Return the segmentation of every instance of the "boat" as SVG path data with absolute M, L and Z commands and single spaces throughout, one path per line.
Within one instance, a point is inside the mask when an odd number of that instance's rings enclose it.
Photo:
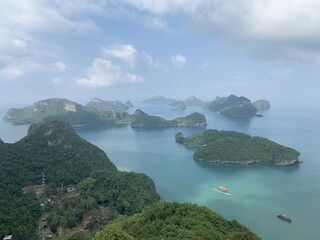
M 229 192 L 228 191 L 228 189 L 226 187 L 222 186 L 221 187 L 220 185 L 219 190 L 225 193 Z
M 293 222 L 292 221 L 290 218 L 282 214 L 280 214 L 276 216 L 283 221 L 285 221 L 289 223 Z

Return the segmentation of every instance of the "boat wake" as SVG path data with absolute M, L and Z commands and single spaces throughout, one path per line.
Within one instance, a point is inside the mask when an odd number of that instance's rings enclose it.
M 231 194 L 226 192 L 222 192 L 221 190 L 214 188 L 212 190 L 223 194 L 228 195 L 230 196 Z

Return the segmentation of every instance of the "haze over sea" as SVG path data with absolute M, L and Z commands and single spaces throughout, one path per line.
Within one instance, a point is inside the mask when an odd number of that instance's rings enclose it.
M 181 131 L 186 136 L 204 129 L 194 128 L 169 128 L 135 129 L 129 127 L 86 129 L 76 129 L 77 134 L 103 149 L 120 170 L 142 172 L 150 176 L 155 182 L 157 189 L 164 201 L 190 202 L 206 206 L 229 219 L 236 219 L 266 240 L 298 240 L 319 239 L 320 213 L 319 203 L 320 197 L 320 109 L 311 109 L 291 107 L 281 107 L 273 103 L 269 112 L 263 113 L 264 117 L 247 120 L 239 119 L 230 120 L 210 111 L 203 111 L 199 108 L 188 108 L 184 111 L 175 111 L 166 106 L 147 105 L 138 103 L 139 107 L 149 114 L 161 116 L 170 119 L 196 111 L 205 113 L 208 124 L 207 128 L 238 131 L 252 135 L 266 137 L 283 145 L 297 149 L 301 154 L 300 159 L 302 164 L 285 167 L 280 167 L 268 165 L 215 165 L 196 162 L 192 159 L 193 151 L 189 150 L 175 142 L 174 137 L 176 132 Z M 5 142 L 14 142 L 26 135 L 28 126 L 13 126 L 9 123 L 0 121 L 0 138 Z M 211 190 L 222 185 L 226 186 L 229 190 L 230 196 Z M 276 218 L 277 214 L 285 214 L 292 219 L 291 225 Z M 3 106 L 0 110 L 1 117 L 8 108 Z

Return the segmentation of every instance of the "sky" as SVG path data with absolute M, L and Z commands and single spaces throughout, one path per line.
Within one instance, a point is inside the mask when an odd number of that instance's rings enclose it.
M 122 100 L 148 97 L 159 95 L 181 99 L 194 95 L 205 100 L 212 100 L 217 96 L 226 96 L 234 94 L 254 100 L 262 98 L 285 104 L 315 105 L 320 99 L 318 94 L 320 87 L 320 0 L 314 0 L 129 0 L 42 0 L 12 1 L 0 0 L 0 105 L 27 105 L 39 100 L 55 97 L 70 99 L 84 104 L 95 97 L 105 100 Z

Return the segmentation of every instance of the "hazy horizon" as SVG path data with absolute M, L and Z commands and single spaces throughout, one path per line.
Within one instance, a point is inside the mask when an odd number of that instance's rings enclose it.
M 320 65 L 320 35 L 318 31 L 320 24 L 320 4 L 315 1 L 238 1 L 225 2 L 216 0 L 148 1 L 141 0 L 105 1 L 40 1 L 35 0 L 26 2 L 7 1 L 0 3 L 3 13 L 0 18 L 1 29 L 0 58 L 0 101 L 2 105 L 30 104 L 39 100 L 55 97 L 66 98 L 83 103 L 95 97 L 107 100 L 130 99 L 160 95 L 181 99 L 194 95 L 205 100 L 212 100 L 217 96 L 226 96 L 233 94 L 254 100 L 262 98 L 280 102 L 284 105 L 295 101 L 302 106 L 313 105 L 318 97 Z

